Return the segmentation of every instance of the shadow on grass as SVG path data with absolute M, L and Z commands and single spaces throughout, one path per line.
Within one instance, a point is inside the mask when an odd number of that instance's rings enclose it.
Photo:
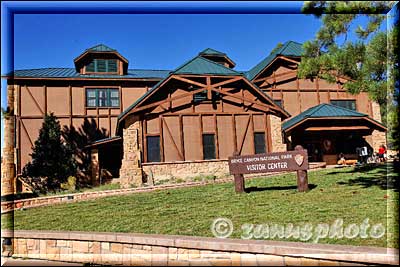
M 359 166 L 351 167 L 347 167 L 350 168 L 346 171 L 333 171 L 325 174 L 328 175 L 332 175 L 349 173 L 366 172 L 373 171 L 371 170 L 376 170 L 376 173 L 382 173 L 386 174 L 388 169 L 390 165 L 386 164 L 368 164 Z
M 343 185 L 347 185 L 351 186 L 358 185 L 364 188 L 368 188 L 374 186 L 376 186 L 383 190 L 392 189 L 396 192 L 399 192 L 399 187 L 400 185 L 398 176 L 394 172 L 393 164 L 380 164 L 376 165 L 368 165 L 356 168 L 346 172 L 341 173 L 360 173 L 365 175 L 358 177 L 354 179 L 350 179 L 346 181 L 340 181 L 336 184 Z M 333 174 L 332 172 L 328 174 Z
M 278 191 L 287 190 L 296 190 L 297 188 L 298 187 L 294 185 L 292 186 L 280 186 L 262 187 L 251 187 L 245 188 L 245 192 L 247 193 L 263 191 L 270 191 L 274 190 Z M 314 184 L 309 184 L 309 190 L 312 190 L 318 186 Z

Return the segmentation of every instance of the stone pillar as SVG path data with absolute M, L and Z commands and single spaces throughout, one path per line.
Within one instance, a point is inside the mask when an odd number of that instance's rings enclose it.
M 14 104 L 14 85 L 7 85 L 7 113 L 3 115 L 4 117 L 4 145 L 1 166 L 1 196 L 13 194 L 15 189 L 15 182 L 16 180 L 14 154 L 15 127 Z
M 271 135 L 272 147 L 272 152 L 282 152 L 287 150 L 286 146 L 287 145 L 283 143 L 282 131 L 281 124 L 281 118 L 271 114 L 268 115 L 270 122 L 270 133 L 266 133 Z
M 120 179 L 121 187 L 126 188 L 132 186 L 139 187 L 143 185 L 140 150 L 140 138 L 141 132 L 140 121 L 138 116 L 130 116 L 125 121 L 125 126 L 123 130 L 123 156 L 122 163 L 120 171 Z
M 98 149 L 92 149 L 91 152 L 91 174 L 92 184 L 95 185 L 99 184 L 100 180 L 100 176 L 99 161 L 99 154 Z
M 385 145 L 385 147 L 387 147 L 386 134 L 387 133 L 375 130 L 372 133 L 371 138 L 366 138 L 367 142 L 370 144 L 374 151 L 374 152 L 378 152 L 380 145 Z M 372 118 L 377 121 L 379 122 L 383 121 L 381 119 L 380 107 L 378 103 L 376 102 L 372 102 Z

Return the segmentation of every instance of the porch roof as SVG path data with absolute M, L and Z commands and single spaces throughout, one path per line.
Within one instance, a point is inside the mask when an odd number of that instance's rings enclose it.
M 312 119 L 364 119 L 376 125 L 379 130 L 386 131 L 386 127 L 381 123 L 371 118 L 366 114 L 361 113 L 356 111 L 341 107 L 330 104 L 325 103 L 313 107 L 286 121 L 282 125 L 282 130 L 286 132 L 298 126 L 307 120 Z

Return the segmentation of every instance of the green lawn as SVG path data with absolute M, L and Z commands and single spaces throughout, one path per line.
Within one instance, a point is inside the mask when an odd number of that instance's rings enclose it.
M 14 212 L 14 229 L 61 230 L 119 232 L 128 232 L 201 236 L 213 236 L 210 227 L 214 219 L 221 217 L 229 218 L 233 222 L 234 230 L 232 237 L 239 239 L 242 233 L 241 225 L 246 223 L 257 224 L 268 224 L 275 223 L 285 225 L 289 223 L 300 226 L 304 223 L 312 223 L 315 227 L 319 223 L 331 224 L 337 219 L 342 218 L 345 227 L 352 223 L 359 225 L 368 217 L 370 226 L 381 222 L 386 227 L 386 234 L 381 238 L 329 239 L 331 238 L 320 239 L 318 243 L 343 244 L 388 247 L 398 247 L 398 219 L 397 215 L 398 199 L 398 181 L 391 166 L 381 165 L 377 167 L 360 170 L 356 170 L 352 167 L 309 172 L 309 184 L 312 189 L 306 193 L 296 193 L 296 174 L 287 174 L 270 177 L 246 180 L 246 187 L 251 192 L 235 195 L 233 183 L 214 184 L 203 186 L 110 197 L 82 202 L 35 208 Z M 2 228 L 12 228 L 11 220 L 2 220 Z M 386 182 L 387 166 L 388 168 L 389 187 Z M 6 219 L 10 219 L 12 215 L 3 215 Z M 293 239 L 275 239 L 297 241 Z

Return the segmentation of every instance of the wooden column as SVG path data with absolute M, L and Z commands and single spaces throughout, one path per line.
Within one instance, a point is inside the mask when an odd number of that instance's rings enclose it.
M 203 129 L 202 116 L 200 113 L 199 117 L 200 129 L 199 135 L 200 133 L 200 149 L 201 159 L 204 159 L 203 144 Z
M 217 121 L 217 117 L 214 113 L 213 118 L 214 116 L 214 127 L 215 135 L 215 139 L 216 145 L 215 143 L 216 151 L 216 159 L 219 159 L 219 146 L 218 129 Z
M 184 162 L 185 160 L 185 155 L 184 142 L 183 125 L 183 117 L 180 113 L 179 118 L 179 126 L 180 142 L 181 150 L 183 157 Z
M 159 118 L 159 124 L 160 140 L 160 150 L 161 158 L 161 162 L 164 162 L 165 161 L 164 154 L 164 150 L 163 133 L 163 125 L 162 120 L 163 122 L 162 115 L 160 115 Z
M 250 120 L 250 139 L 252 144 L 251 147 L 252 154 L 255 154 L 254 137 L 254 125 L 253 116 L 251 113 L 249 118 Z
M 297 77 L 296 79 L 297 95 L 298 96 L 299 106 L 299 113 L 303 112 L 302 111 L 301 98 L 300 90 L 299 81 L 299 80 Z
M 236 115 L 232 114 L 232 123 L 233 137 L 234 151 L 237 151 L 237 136 L 236 129 L 235 116 Z
M 305 192 L 309 190 L 308 185 L 308 175 L 306 170 L 298 170 L 297 173 L 297 182 L 298 192 Z M 295 151 L 301 150 L 305 150 L 304 149 L 301 145 L 297 145 L 295 148 Z
M 46 116 L 47 112 L 47 86 L 45 85 L 44 84 L 43 89 L 44 105 L 44 113 Z
M 69 120 L 70 128 L 72 128 L 73 124 L 73 119 L 72 121 L 73 116 L 72 99 L 72 86 L 69 86 Z M 46 105 L 45 108 L 45 112 L 47 115 L 47 104 Z M 45 103 L 46 103 L 47 103 L 47 99 L 47 98 L 46 96 Z

